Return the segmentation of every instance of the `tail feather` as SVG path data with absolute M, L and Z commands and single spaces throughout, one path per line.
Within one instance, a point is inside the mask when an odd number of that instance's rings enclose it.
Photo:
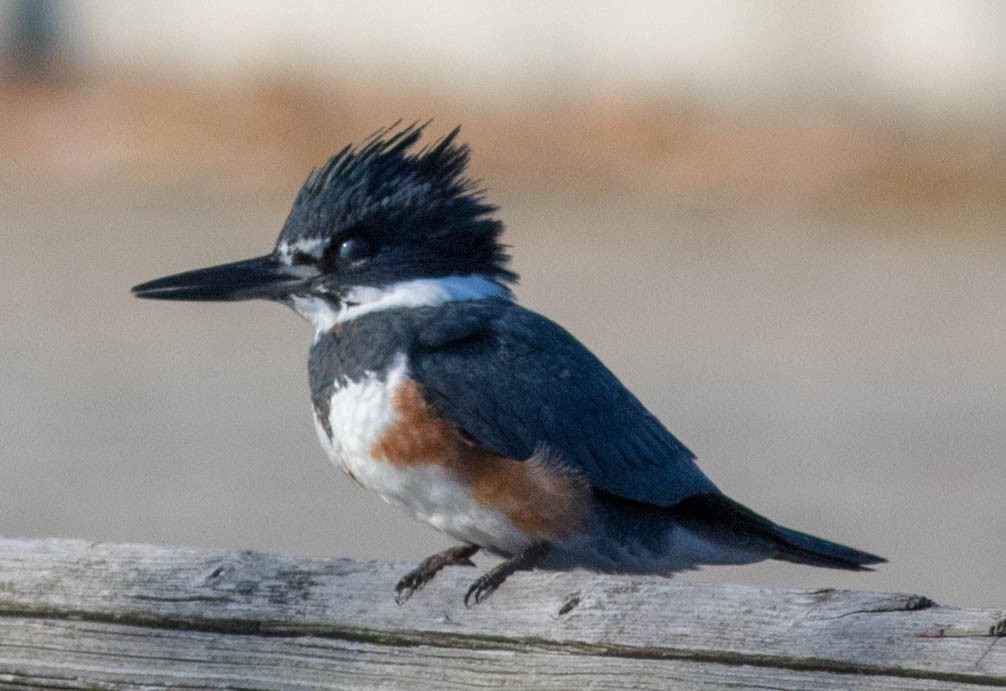
M 870 565 L 887 562 L 884 558 L 821 538 L 776 525 L 775 529 L 780 538 L 778 543 L 779 550 L 774 559 L 822 567 L 860 571 L 871 571 Z
M 690 496 L 670 509 L 681 523 L 700 526 L 704 534 L 720 534 L 722 540 L 741 540 L 763 545 L 769 558 L 821 567 L 859 571 L 869 571 L 869 565 L 887 562 L 884 558 L 795 530 L 782 527 L 722 494 L 716 493 L 705 493 Z

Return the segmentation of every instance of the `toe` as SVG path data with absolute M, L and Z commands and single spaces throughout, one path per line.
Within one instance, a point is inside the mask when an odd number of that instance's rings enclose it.
M 465 606 L 469 608 L 486 600 L 496 589 L 496 585 L 488 578 L 484 576 L 474 582 L 469 588 L 465 596 L 464 601 Z
M 402 577 L 395 587 L 394 592 L 394 598 L 397 604 L 401 605 L 411 597 L 423 584 L 423 580 L 419 574 L 412 572 Z

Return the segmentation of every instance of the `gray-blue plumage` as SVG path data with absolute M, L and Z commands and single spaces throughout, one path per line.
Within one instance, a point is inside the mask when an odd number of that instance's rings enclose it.
M 328 420 L 332 391 L 371 372 L 385 372 L 399 353 L 407 353 L 411 377 L 418 382 L 429 405 L 467 437 L 501 456 L 526 461 L 545 448 L 550 459 L 582 474 L 593 489 L 597 525 L 604 535 L 588 542 L 584 553 L 555 552 L 550 565 L 568 566 L 585 563 L 605 571 L 658 571 L 666 563 L 654 558 L 665 548 L 667 535 L 679 528 L 735 550 L 722 558 L 726 564 L 768 557 L 820 566 L 855 569 L 880 561 L 876 556 L 778 525 L 723 495 L 695 464 L 695 456 L 654 417 L 593 354 L 559 325 L 506 299 L 451 302 L 433 307 L 384 310 L 366 314 L 323 335 L 313 344 L 309 359 L 309 380 L 319 420 Z M 702 563 L 684 560 L 677 569 Z
M 504 299 L 454 303 L 431 310 L 420 341 L 410 357 L 412 376 L 420 383 L 437 412 L 497 454 L 516 459 L 530 458 L 542 445 L 557 458 L 585 475 L 593 487 L 616 496 L 667 508 L 693 494 L 717 491 L 714 485 L 696 466 L 693 454 L 650 413 L 593 354 L 556 323 Z M 458 333 L 457 323 L 467 323 L 466 331 Z

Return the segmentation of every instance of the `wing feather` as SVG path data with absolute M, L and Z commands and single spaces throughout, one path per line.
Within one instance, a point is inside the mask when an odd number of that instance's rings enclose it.
M 693 494 L 718 491 L 694 462 L 694 455 L 653 416 L 592 353 L 556 323 L 506 300 L 453 303 L 430 312 L 429 322 L 421 328 L 422 337 L 410 358 L 411 374 L 423 387 L 425 396 L 440 414 L 482 445 L 509 458 L 528 458 L 545 446 L 571 467 L 581 471 L 594 487 L 615 496 L 659 506 L 671 506 Z

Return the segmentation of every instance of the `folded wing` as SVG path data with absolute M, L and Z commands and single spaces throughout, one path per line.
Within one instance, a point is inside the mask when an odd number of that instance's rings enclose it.
M 436 411 L 480 444 L 509 458 L 529 458 L 543 446 L 566 464 L 582 473 L 596 489 L 623 498 L 667 508 L 696 493 L 717 492 L 715 485 L 698 469 L 693 456 L 617 379 L 597 358 L 560 326 L 541 316 L 503 299 L 455 303 L 432 310 L 419 326 L 417 346 L 410 356 L 411 373 Z

